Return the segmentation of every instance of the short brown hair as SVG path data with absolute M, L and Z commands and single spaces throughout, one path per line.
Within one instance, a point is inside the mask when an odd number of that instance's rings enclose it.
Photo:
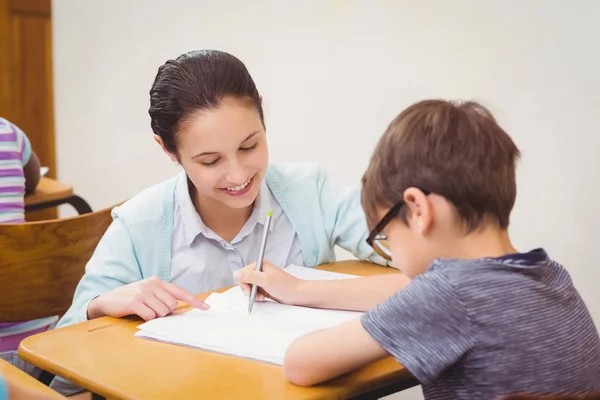
M 363 177 L 362 203 L 370 227 L 377 223 L 376 208 L 389 208 L 402 199 L 405 190 L 411 186 L 443 196 L 454 205 L 470 232 L 478 228 L 487 217 L 495 218 L 501 228 L 507 228 L 516 196 L 515 164 L 520 155 L 519 150 L 509 136 L 499 125 L 489 110 L 475 102 L 453 102 L 441 100 L 426 100 L 414 104 L 403 111 L 393 120 L 380 140 L 371 158 L 369 166 Z M 405 214 L 401 213 L 400 218 L 406 221 Z

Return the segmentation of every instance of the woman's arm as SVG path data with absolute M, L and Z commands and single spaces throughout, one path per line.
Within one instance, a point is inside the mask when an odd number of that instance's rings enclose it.
M 73 303 L 68 311 L 60 320 L 57 327 L 71 325 L 88 319 L 87 311 L 90 301 L 102 294 L 117 288 L 143 279 L 138 262 L 135 255 L 132 240 L 126 228 L 121 220 L 117 218 L 111 224 L 100 241 L 86 267 L 85 273 L 78 285 L 73 298 Z
M 320 203 L 324 217 L 324 224 L 332 242 L 349 251 L 360 260 L 369 260 L 381 265 L 388 265 L 387 261 L 376 253 L 366 242 L 368 230 L 364 213 L 360 200 L 360 188 L 344 186 L 332 180 L 319 168 L 317 179 L 317 188 L 319 193 Z

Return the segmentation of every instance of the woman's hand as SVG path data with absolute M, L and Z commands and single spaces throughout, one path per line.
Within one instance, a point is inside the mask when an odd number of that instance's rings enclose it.
M 89 303 L 87 312 L 89 320 L 104 316 L 122 317 L 128 315 L 136 315 L 147 321 L 159 317 L 163 317 L 172 313 L 175 309 L 179 300 L 199 309 L 207 310 L 209 306 L 186 291 L 156 277 L 152 277 L 140 281 L 119 287 L 97 297 Z

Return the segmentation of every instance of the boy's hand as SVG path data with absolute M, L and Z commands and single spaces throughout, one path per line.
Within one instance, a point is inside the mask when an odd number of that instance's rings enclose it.
M 234 277 L 240 284 L 241 289 L 248 296 L 250 295 L 252 283 L 258 285 L 259 289 L 257 292 L 256 301 L 263 301 L 268 297 L 278 302 L 288 304 L 298 304 L 301 283 L 306 282 L 291 275 L 270 262 L 265 260 L 262 266 L 262 272 L 255 271 L 255 263 L 249 265 L 235 272 Z
M 121 317 L 127 315 L 138 315 L 146 321 L 171 314 L 177 306 L 177 301 L 181 300 L 197 308 L 205 310 L 209 308 L 206 304 L 181 288 L 156 277 L 152 277 L 117 288 L 93 299 L 88 306 L 88 320 L 104 316 Z

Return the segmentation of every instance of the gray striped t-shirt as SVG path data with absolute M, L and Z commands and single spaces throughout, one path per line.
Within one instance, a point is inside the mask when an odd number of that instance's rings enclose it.
M 497 395 L 526 392 L 555 394 L 600 392 L 600 338 L 586 307 L 573 285 L 568 273 L 561 265 L 549 259 L 545 251 L 539 249 L 528 253 L 512 255 L 494 259 L 464 260 L 441 259 L 434 262 L 427 272 L 415 278 L 409 286 L 369 312 L 362 319 L 363 326 L 375 340 L 413 374 L 422 383 L 425 399 L 490 399 Z

